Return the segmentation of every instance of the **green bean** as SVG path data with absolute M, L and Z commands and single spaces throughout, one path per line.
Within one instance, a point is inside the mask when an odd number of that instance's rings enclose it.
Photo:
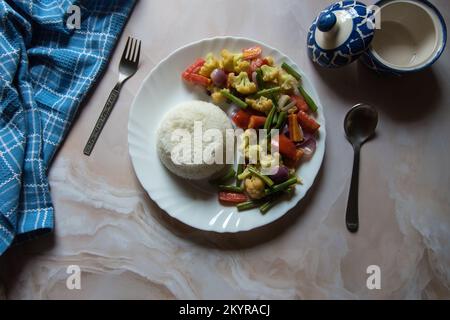
M 239 175 L 243 172 L 244 168 L 244 164 L 238 164 L 236 175 L 236 185 L 238 188 L 241 184 L 241 182 L 238 178 Z
M 266 96 L 274 94 L 278 94 L 281 90 L 281 87 L 277 86 L 277 87 L 270 88 L 261 90 L 256 93 L 256 97 Z
M 259 90 L 263 90 L 264 88 L 264 83 L 263 78 L 262 71 L 259 67 L 257 70 L 256 68 L 256 77 L 257 85 L 259 89 Z
M 270 187 L 271 187 L 275 184 L 274 183 L 269 177 L 264 175 L 254 168 L 249 166 L 248 169 L 250 172 L 251 173 L 258 177 L 262 180 Z
M 276 111 L 273 117 L 271 125 L 273 128 L 276 124 L 278 119 L 279 113 Z
M 299 85 L 298 88 L 301 94 L 304 98 L 307 104 L 313 113 L 317 112 L 318 108 L 315 102 L 314 101 L 306 91 L 305 91 L 301 85 Z
M 246 109 L 248 105 L 247 104 L 247 103 L 243 101 L 229 92 L 228 90 L 224 89 L 223 89 L 220 91 L 222 95 L 228 99 L 239 107 L 243 109 Z
M 277 122 L 275 126 L 275 129 L 281 129 L 281 128 L 283 125 L 286 119 L 287 113 L 283 111 L 284 112 L 280 112 L 278 117 Z
M 220 191 L 226 191 L 231 192 L 242 193 L 244 188 L 236 186 L 232 185 L 219 185 L 218 187 Z
M 275 112 L 276 112 L 276 108 L 277 109 L 275 105 L 274 104 L 266 119 L 266 121 L 264 125 L 264 129 L 269 130 L 270 130 L 272 124 L 272 120 Z
M 280 184 L 274 185 L 270 188 L 268 192 L 266 192 L 266 196 L 269 195 L 283 191 L 287 189 L 291 186 L 297 183 L 298 181 L 296 177 L 294 177 Z
M 271 208 L 277 204 L 277 203 L 276 199 L 271 199 L 263 204 L 259 207 L 260 211 L 262 214 L 266 214 Z
M 301 80 L 301 76 L 295 69 L 286 63 L 284 61 L 281 66 L 285 71 L 291 75 L 296 79 L 299 81 Z
M 230 168 L 228 172 L 223 175 L 215 179 L 208 181 L 212 184 L 222 184 L 226 182 L 228 180 L 235 176 L 235 170 L 232 168 Z
M 257 201 L 252 200 L 245 202 L 241 203 L 236 206 L 238 210 L 238 211 L 242 211 L 252 209 L 258 207 L 260 205 L 260 201 Z

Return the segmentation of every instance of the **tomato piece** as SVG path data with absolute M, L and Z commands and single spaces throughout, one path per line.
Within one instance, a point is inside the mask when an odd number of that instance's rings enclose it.
M 291 95 L 293 96 L 290 96 L 291 100 L 295 102 L 295 104 L 298 109 L 299 110 L 303 111 L 307 113 L 310 110 L 308 105 L 304 98 L 300 96 L 295 95 Z
M 198 74 L 190 73 L 192 74 L 187 74 L 184 78 L 185 80 L 194 84 L 196 84 L 201 85 L 206 87 L 206 86 L 210 85 L 211 81 L 212 80 L 204 76 Z
M 248 60 L 254 59 L 259 57 L 260 56 L 262 52 L 262 48 L 258 46 L 254 46 L 243 50 L 243 59 Z
M 242 193 L 226 192 L 219 192 L 219 200 L 222 202 L 237 204 L 248 201 L 249 200 L 248 196 Z
M 301 149 L 297 149 L 295 159 L 284 158 L 283 161 L 286 166 L 290 168 L 295 168 L 299 166 L 300 161 L 304 154 L 304 151 Z
M 281 135 L 278 135 L 278 142 L 279 152 L 284 156 L 288 158 L 293 160 L 297 160 L 298 156 L 297 150 L 295 144 L 288 138 L 283 134 L 279 134 Z
M 256 58 L 257 59 L 253 59 L 250 64 L 250 74 L 251 74 L 259 68 L 264 65 L 267 65 L 268 63 L 266 59 Z
M 299 122 L 302 128 L 303 129 L 311 133 L 315 133 L 320 127 L 320 124 L 319 124 L 311 117 L 303 111 L 299 111 L 297 115 L 298 119 Z
M 187 80 L 186 77 L 189 75 L 194 73 L 198 73 L 201 67 L 204 65 L 205 61 L 204 59 L 200 58 L 199 58 L 182 73 L 182 77 Z
M 250 119 L 250 114 L 242 110 L 239 110 L 232 118 L 232 120 L 235 124 L 237 126 L 240 128 L 245 129 L 247 129 L 249 125 Z
M 263 127 L 266 121 L 266 117 L 262 116 L 252 115 L 250 117 L 249 125 L 248 123 L 248 128 L 259 129 L 257 128 Z

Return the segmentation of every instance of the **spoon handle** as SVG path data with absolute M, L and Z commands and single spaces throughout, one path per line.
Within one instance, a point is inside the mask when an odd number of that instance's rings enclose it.
M 349 194 L 347 205 L 346 218 L 346 223 L 347 229 L 351 232 L 356 232 L 359 226 L 358 209 L 358 196 L 359 174 L 360 147 L 361 146 L 354 146 L 354 158 L 353 165 L 352 176 Z

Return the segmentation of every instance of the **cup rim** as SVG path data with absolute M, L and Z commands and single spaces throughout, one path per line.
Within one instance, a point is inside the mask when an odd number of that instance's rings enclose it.
M 395 66 L 387 65 L 377 57 L 377 55 L 373 54 L 373 49 L 370 45 L 367 53 L 371 59 L 375 61 L 381 65 L 386 69 L 393 72 L 410 73 L 416 72 L 427 68 L 434 64 L 441 56 L 446 47 L 447 41 L 447 27 L 444 19 L 442 15 L 438 9 L 431 3 L 427 0 L 420 0 L 419 2 L 430 8 L 436 16 L 441 26 L 442 32 L 442 42 L 437 45 L 441 48 L 432 55 L 431 55 L 429 60 L 422 65 L 414 68 L 404 68 Z M 387 4 L 387 3 L 394 2 L 397 0 L 381 0 L 375 3 L 375 5 L 380 7 Z M 419 1 L 417 0 L 407 0 L 414 3 Z

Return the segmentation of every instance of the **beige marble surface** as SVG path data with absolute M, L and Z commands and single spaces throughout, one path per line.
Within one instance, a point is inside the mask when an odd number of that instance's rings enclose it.
M 380 78 L 357 63 L 340 70 L 322 70 L 315 67 L 307 57 L 305 48 L 306 34 L 310 23 L 321 8 L 329 4 L 331 0 L 187 1 L 140 0 L 119 43 L 119 49 L 124 46 L 125 35 L 133 35 L 143 40 L 143 62 L 137 74 L 125 85 L 117 105 L 91 157 L 82 155 L 83 146 L 111 88 L 115 85 L 120 49 L 116 52 L 103 78 L 87 102 L 49 172 L 56 213 L 56 228 L 54 234 L 14 248 L 1 258 L 0 297 L 41 299 L 74 298 L 158 298 L 217 299 L 266 298 L 270 299 L 325 298 L 351 299 L 410 298 L 450 298 L 450 205 L 449 200 L 450 164 L 450 57 L 449 48 L 431 70 L 399 79 Z M 214 35 L 235 35 L 255 38 L 278 48 L 290 56 L 309 74 L 321 96 L 327 121 L 327 151 L 319 178 L 306 199 L 290 214 L 270 226 L 246 233 L 226 236 L 194 230 L 168 218 L 144 192 L 132 170 L 127 143 L 127 119 L 131 102 L 142 80 L 159 61 L 181 45 Z M 346 111 L 357 102 L 367 102 L 378 108 L 381 116 L 377 137 L 362 149 L 360 181 L 360 230 L 356 235 L 346 232 L 344 216 L 351 171 L 352 151 L 344 136 L 342 123 Z M 67 290 L 66 285 L 66 268 L 74 263 L 82 269 L 81 290 Z M 375 264 L 381 267 L 381 290 L 367 290 L 366 267 Z M 447 21 L 450 17 L 450 1 L 436 0 Z

